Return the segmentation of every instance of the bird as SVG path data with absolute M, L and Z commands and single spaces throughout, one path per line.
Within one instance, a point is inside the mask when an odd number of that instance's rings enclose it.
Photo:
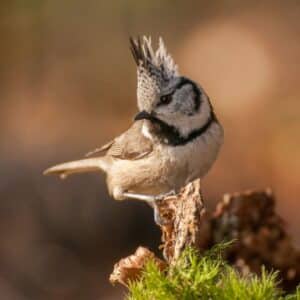
M 62 179 L 72 174 L 96 171 L 101 171 L 105 173 L 109 194 L 116 200 L 134 199 L 148 202 L 154 209 L 156 223 L 160 222 L 156 203 L 168 195 L 176 193 L 181 187 L 195 179 L 204 177 L 208 172 L 217 158 L 224 139 L 224 130 L 217 118 L 210 100 L 203 88 L 191 79 L 180 74 L 172 56 L 168 52 L 163 39 L 159 38 L 158 48 L 154 49 L 151 38 L 144 36 L 135 38 L 130 37 L 130 47 L 137 69 L 137 103 L 138 111 L 129 129 L 122 134 L 103 146 L 88 153 L 86 158 L 56 165 L 45 170 L 44 174 L 58 174 Z

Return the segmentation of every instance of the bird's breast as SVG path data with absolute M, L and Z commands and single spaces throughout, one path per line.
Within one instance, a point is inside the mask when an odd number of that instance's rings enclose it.
M 219 124 L 215 123 L 211 127 L 208 131 L 191 142 L 181 146 L 166 146 L 164 151 L 168 152 L 165 156 L 169 157 L 169 163 L 174 166 L 169 168 L 174 170 L 171 176 L 176 177 L 177 181 L 181 181 L 179 185 L 182 185 L 189 181 L 199 177 L 203 177 L 209 170 L 213 164 L 217 157 L 220 148 L 223 142 L 223 132 L 222 128 Z

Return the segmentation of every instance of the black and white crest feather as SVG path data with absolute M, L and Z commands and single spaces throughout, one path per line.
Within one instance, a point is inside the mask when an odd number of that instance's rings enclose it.
M 162 39 L 160 37 L 157 51 L 153 50 L 151 38 L 144 37 L 135 39 L 130 37 L 130 48 L 134 59 L 137 65 L 137 91 L 138 105 L 140 109 L 145 109 L 156 97 L 160 93 L 161 87 L 166 85 L 173 79 L 178 76 L 179 76 L 177 66 L 174 62 L 170 54 L 169 55 Z
M 136 63 L 138 68 L 143 68 L 148 71 L 152 75 L 161 76 L 163 80 L 169 80 L 174 77 L 179 76 L 178 72 L 178 68 L 170 54 L 168 53 L 162 38 L 160 38 L 157 50 L 155 52 L 152 46 L 152 42 L 150 37 L 148 38 L 144 36 L 141 38 L 139 37 L 135 39 L 131 37 L 130 40 L 130 48 L 134 59 Z

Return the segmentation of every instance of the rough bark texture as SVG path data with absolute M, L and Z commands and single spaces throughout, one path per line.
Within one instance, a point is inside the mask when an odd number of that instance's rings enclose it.
M 135 254 L 124 259 L 115 265 L 114 272 L 111 276 L 111 281 L 126 284 L 130 280 L 138 278 L 147 260 L 154 258 L 161 268 L 175 261 L 186 246 L 192 246 L 203 251 L 222 241 L 235 240 L 234 244 L 225 253 L 226 259 L 242 273 L 246 274 L 250 272 L 259 273 L 263 264 L 267 270 L 280 270 L 281 286 L 287 290 L 294 289 L 300 282 L 300 251 L 294 248 L 290 238 L 285 230 L 283 220 L 275 213 L 275 200 L 270 190 L 260 191 L 249 191 L 224 196 L 212 214 L 207 213 L 202 202 L 200 187 L 200 180 L 196 180 L 184 187 L 178 195 L 170 196 L 159 202 L 159 211 L 165 225 L 161 225 L 162 235 L 162 244 L 163 254 L 166 262 L 160 261 L 150 250 L 140 247 Z
M 210 222 L 207 222 L 207 214 L 203 204 L 200 189 L 200 180 L 192 182 L 185 186 L 179 194 L 175 196 L 168 197 L 160 202 L 159 207 L 160 213 L 166 225 L 161 226 L 162 234 L 162 242 L 163 254 L 166 260 L 170 263 L 178 258 L 183 249 L 188 246 L 193 246 L 200 249 L 208 244 L 210 237 Z

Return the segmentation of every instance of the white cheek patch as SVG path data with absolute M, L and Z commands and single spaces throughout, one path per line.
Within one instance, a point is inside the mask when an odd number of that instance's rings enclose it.
M 194 113 L 194 96 L 195 96 L 191 85 L 190 84 L 184 86 L 178 91 L 175 93 L 174 98 L 174 103 L 176 110 L 186 115 L 190 115 L 190 114 Z
M 147 139 L 153 140 L 153 136 L 152 135 L 150 132 L 149 128 L 146 122 L 145 121 L 142 127 L 141 131 L 144 137 L 149 138 Z

